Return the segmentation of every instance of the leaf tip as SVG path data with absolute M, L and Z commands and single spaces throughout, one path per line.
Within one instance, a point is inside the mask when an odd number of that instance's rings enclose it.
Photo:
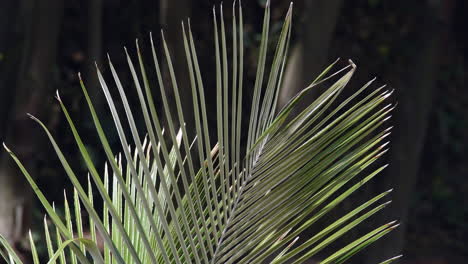
M 56 91 L 56 95 L 55 97 L 61 104 L 62 102 L 61 97 L 60 96 L 58 88 Z
M 136 50 L 137 48 L 137 52 L 140 56 L 141 52 L 140 49 L 139 40 L 140 39 L 136 38 L 135 42 Z
M 374 159 L 377 159 L 384 155 L 387 151 L 388 152 L 389 149 L 386 149 L 382 151 L 374 156 Z
M 11 151 L 7 146 L 5 142 L 1 143 L 3 144 L 3 148 L 9 153 L 11 153 Z
M 390 97 L 393 93 L 395 90 L 395 89 L 390 90 L 392 91 L 387 91 L 387 94 L 383 97 L 386 99 Z
M 164 29 L 161 29 L 160 32 L 163 44 L 166 45 L 165 34 L 164 33 Z
M 404 254 L 400 254 L 400 255 L 394 257 L 389 260 L 396 260 L 404 256 L 402 255 Z
M 386 142 L 379 147 L 378 149 L 380 150 L 386 147 L 390 142 L 391 141 L 388 141 Z M 383 136 L 387 136 L 390 134 L 387 134 Z
M 287 247 L 287 249 L 289 249 L 298 241 L 300 237 L 298 235 Z
M 149 34 L 150 42 L 152 46 L 154 46 L 153 37 L 152 31 L 150 31 Z
M 36 121 L 38 121 L 38 120 L 35 116 L 30 113 L 26 113 L 27 116 L 32 119 Z

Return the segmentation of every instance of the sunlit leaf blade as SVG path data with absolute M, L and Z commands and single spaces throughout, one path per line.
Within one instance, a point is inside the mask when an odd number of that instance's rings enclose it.
M 35 243 L 33 236 L 31 231 L 29 231 L 29 242 L 31 246 L 31 251 L 33 262 L 35 264 L 39 264 L 39 258 Z
M 206 73 L 199 61 L 197 46 L 190 22 L 182 24 L 184 54 L 172 53 L 161 30 L 161 46 L 156 46 L 150 33 L 150 58 L 145 58 L 143 45 L 136 41 L 136 57 L 125 47 L 125 56 L 129 73 L 129 81 L 122 79 L 109 57 L 109 77 L 97 68 L 98 79 L 105 96 L 113 127 L 102 126 L 105 113 L 97 113 L 80 75 L 80 84 L 106 159 L 103 171 L 99 171 L 86 147 L 86 138 L 82 136 L 65 104 L 57 93 L 57 98 L 88 172 L 87 185 L 85 189 L 52 134 L 40 120 L 31 116 L 44 130 L 74 188 L 72 201 L 65 198 L 64 216 L 59 216 L 16 156 L 4 146 L 27 179 L 46 211 L 56 232 L 49 232 L 48 222 L 44 219 L 45 238 L 49 263 L 89 263 L 91 257 L 95 263 L 174 263 L 178 264 L 193 263 L 272 263 L 304 263 L 340 239 L 349 231 L 385 208 L 389 202 L 381 202 L 391 191 L 382 192 L 334 220 L 300 243 L 298 239 L 302 232 L 325 219 L 327 215 L 386 168 L 375 162 L 386 152 L 391 128 L 387 123 L 394 106 L 386 101 L 392 93 L 383 86 L 372 89 L 373 79 L 353 93 L 343 93 L 358 67 L 351 61 L 341 69 L 335 70 L 338 59 L 327 68 L 281 109 L 276 109 L 280 87 L 289 88 L 283 78 L 292 31 L 292 3 L 286 14 L 276 43 L 272 49 L 270 31 L 270 1 L 266 1 L 254 82 L 250 83 L 244 76 L 244 25 L 241 4 L 233 2 L 232 24 L 225 19 L 223 6 L 213 8 L 214 46 L 210 47 L 215 68 Z M 397 224 L 393 222 L 371 231 L 324 259 L 322 263 L 343 263 L 395 228 Z M 21 263 L 3 237 L 0 242 L 5 248 L 0 254 L 8 262 Z M 176 72 L 172 61 L 174 56 L 185 56 L 188 77 Z M 325 88 L 316 100 L 300 108 L 308 93 L 320 86 Z M 107 137 L 114 128 L 121 148 L 114 153 Z M 30 235 L 34 264 L 39 262 L 34 242 Z M 182 97 L 190 94 L 193 107 L 183 104 Z M 205 87 L 203 78 L 213 78 L 214 87 Z M 194 120 L 194 131 L 188 131 L 185 120 Z M 181 78 L 188 78 L 190 87 L 179 87 Z M 135 89 L 137 97 L 132 101 L 129 89 Z M 215 104 L 216 113 L 209 113 L 209 104 Z M 97 212 L 94 205 L 102 202 L 102 211 Z M 253 102 L 247 110 L 243 108 L 247 101 Z M 391 263 L 400 257 L 395 257 L 381 263 Z M 270 60 L 269 51 L 275 51 Z M 253 97 L 245 100 L 246 93 Z M 98 246 L 102 240 L 102 253 Z
M 0 237 L 0 244 L 5 248 L 6 252 L 2 252 L 4 251 L 0 249 L 1 255 L 6 262 L 8 263 L 21 264 L 23 263 L 14 250 L 7 241 L 1 234 Z
M 388 264 L 398 260 L 403 257 L 403 255 L 399 255 L 394 257 L 384 261 L 378 264 Z
M 329 257 L 322 261 L 322 263 L 342 263 L 350 257 L 358 252 L 363 248 L 369 245 L 399 226 L 399 224 L 396 224 L 396 221 L 394 221 L 377 228 L 346 246 Z
M 42 193 L 32 177 L 14 153 L 3 143 L 4 148 L 9 154 L 18 166 L 22 172 L 25 176 L 32 188 L 34 192 L 37 196 L 47 212 L 47 213 L 51 218 L 54 224 L 60 231 L 63 236 L 71 239 L 72 235 L 68 231 L 68 230 L 63 222 L 53 209 L 52 205 L 48 202 L 43 193 Z M 74 251 L 77 256 L 82 263 L 89 263 L 83 253 L 77 248 L 75 244 L 71 244 L 70 246 Z M 46 231 L 46 235 L 48 234 L 47 223 L 45 218 L 44 220 L 44 224 Z M 5 247 L 7 247 L 4 242 L 0 241 L 0 243 Z

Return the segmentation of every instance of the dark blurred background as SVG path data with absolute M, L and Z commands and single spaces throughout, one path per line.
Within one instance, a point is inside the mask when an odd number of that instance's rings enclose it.
M 353 0 L 296 0 L 294 4 L 293 36 L 286 76 L 287 83 L 280 99 L 284 102 L 313 79 L 327 65 L 340 56 L 344 62 L 350 57 L 359 67 L 351 85 L 350 91 L 376 76 L 379 84 L 386 84 L 395 89 L 394 99 L 399 104 L 393 116 L 394 131 L 390 151 L 386 158 L 392 164 L 367 191 L 381 191 L 394 187 L 393 204 L 368 225 L 395 219 L 401 220 L 403 226 L 355 259 L 351 263 L 374 263 L 400 253 L 405 254 L 402 263 L 468 263 L 468 207 L 463 204 L 467 200 L 468 182 L 468 91 L 465 87 L 468 70 L 468 19 L 468 3 L 464 0 Z M 105 64 L 106 52 L 110 54 L 124 81 L 130 83 L 123 50 L 123 45 L 135 52 L 135 38 L 139 38 L 144 50 L 149 50 L 148 32 L 166 28 L 166 36 L 173 53 L 176 70 L 182 77 L 185 73 L 185 59 L 182 55 L 180 20 L 190 17 L 198 42 L 197 46 L 208 88 L 215 81 L 209 78 L 213 65 L 212 6 L 220 1 L 203 0 L 0 0 L 0 140 L 10 145 L 36 178 L 50 200 L 56 201 L 59 208 L 63 197 L 63 188 L 71 187 L 48 142 L 36 124 L 27 118 L 26 113 L 33 113 L 46 123 L 84 180 L 86 171 L 54 97 L 57 88 L 87 138 L 88 147 L 98 163 L 104 159 L 78 84 L 77 71 L 82 73 L 98 109 L 104 112 L 105 122 L 111 123 L 101 90 L 97 87 L 94 65 L 95 60 L 107 75 Z M 25 236 L 30 227 L 40 229 L 43 212 L 23 177 L 3 150 L 0 155 L 0 232 L 14 242 L 17 249 L 27 254 Z M 247 83 L 254 78 L 265 0 L 244 0 L 243 4 L 245 24 Z M 278 37 L 282 20 L 289 6 L 289 1 L 272 0 L 272 40 Z M 231 1 L 225 1 L 225 17 L 230 21 Z M 180 87 L 186 87 L 188 78 L 180 78 Z

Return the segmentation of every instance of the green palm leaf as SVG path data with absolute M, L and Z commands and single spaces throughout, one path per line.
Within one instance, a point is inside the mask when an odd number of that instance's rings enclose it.
M 80 77 L 83 92 L 107 159 L 104 172 L 98 172 L 66 107 L 57 93 L 57 97 L 89 172 L 88 186 L 82 186 L 54 138 L 41 121 L 31 116 L 45 131 L 74 187 L 73 201 L 70 205 L 65 195 L 65 220 L 58 216 L 53 205 L 48 202 L 18 158 L 5 147 L 25 175 L 44 206 L 56 229 L 55 241 L 45 221 L 45 232 L 50 262 L 89 263 L 88 253 L 95 263 L 279 263 L 301 263 L 315 256 L 350 230 L 384 208 L 389 202 L 381 202 L 390 191 L 383 192 L 338 219 L 303 242 L 298 242 L 299 234 L 316 223 L 363 185 L 380 173 L 385 166 L 366 172 L 384 152 L 390 129 L 385 126 L 393 107 L 385 102 L 392 92 L 381 87 L 368 92 L 373 80 L 338 104 L 337 99 L 355 72 L 357 66 L 351 62 L 343 69 L 330 74 L 336 62 L 331 65 L 307 87 L 279 111 L 276 107 L 282 80 L 291 33 L 292 5 L 286 15 L 271 64 L 267 65 L 270 7 L 266 6 L 251 110 L 243 109 L 244 85 L 244 70 L 243 17 L 241 7 L 234 4 L 232 30 L 232 54 L 228 54 L 227 32 L 222 8 L 213 10 L 215 39 L 216 97 L 207 97 L 203 79 L 213 75 L 202 75 L 189 21 L 182 24 L 183 37 L 193 105 L 190 109 L 182 103 L 178 80 L 171 61 L 171 55 L 162 34 L 162 55 L 169 69 L 170 84 L 164 83 L 159 59 L 151 36 L 152 57 L 146 62 L 136 42 L 137 58 L 132 58 L 125 48 L 128 65 L 138 97 L 139 108 L 131 107 L 124 87 L 110 59 L 109 63 L 113 84 L 108 84 L 98 68 L 98 78 L 106 98 L 121 144 L 121 154 L 114 153 L 110 147 L 104 128 Z M 374 230 L 325 258 L 322 263 L 341 263 L 389 232 L 397 226 L 394 221 Z M 305 109 L 299 111 L 299 103 L 310 90 L 329 83 L 329 88 Z M 216 138 L 210 138 L 208 102 L 216 102 Z M 8 263 L 22 263 L 11 247 L 2 239 L 6 251 L 1 254 Z M 93 206 L 95 199 L 103 199 L 104 212 L 97 212 Z M 185 122 L 187 116 L 195 120 L 195 131 L 188 131 Z M 158 112 L 153 93 L 161 94 L 162 111 Z M 84 238 L 83 223 L 90 225 L 90 239 Z M 136 126 L 135 115 L 143 116 L 145 127 Z M 34 242 L 31 237 L 34 264 L 39 262 Z M 99 237 L 105 242 L 103 252 L 98 251 Z M 81 216 L 81 206 L 89 213 L 89 219 Z M 117 87 L 118 98 L 111 94 L 111 86 Z M 249 115 L 248 126 L 243 126 L 242 117 Z M 124 105 L 120 113 L 116 107 L 117 99 Z M 149 82 L 149 76 L 157 77 L 157 85 Z M 175 111 L 171 113 L 171 100 L 175 102 Z M 161 122 L 167 120 L 168 127 L 163 128 Z M 173 98 L 165 93 L 172 88 Z M 130 127 L 130 134 L 123 128 Z M 382 263 L 390 263 L 394 258 Z

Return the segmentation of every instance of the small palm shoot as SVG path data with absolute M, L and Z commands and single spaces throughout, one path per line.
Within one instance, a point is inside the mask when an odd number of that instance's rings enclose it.
M 43 220 L 49 263 L 197 263 L 302 263 L 315 256 L 350 230 L 384 208 L 390 202 L 381 202 L 391 190 L 382 193 L 367 201 L 299 244 L 298 235 L 315 224 L 362 186 L 381 172 L 384 166 L 362 175 L 385 152 L 390 129 L 385 125 L 393 106 L 385 102 L 392 92 L 380 87 L 369 92 L 373 80 L 338 104 L 337 99 L 355 72 L 357 66 L 350 61 L 349 65 L 333 73 L 333 64 L 281 109 L 277 109 L 278 92 L 282 81 L 291 32 L 292 4 L 286 16 L 271 65 L 266 66 L 269 31 L 270 7 L 266 7 L 251 109 L 244 109 L 244 49 L 242 8 L 234 3 L 232 30 L 232 54 L 228 54 L 227 31 L 221 6 L 219 15 L 214 8 L 214 45 L 216 68 L 216 98 L 207 98 L 203 78 L 212 77 L 211 73 L 202 76 L 190 22 L 181 24 L 190 83 L 186 91 L 181 91 L 171 61 L 171 55 L 162 34 L 162 55 L 169 69 L 170 85 L 163 82 L 160 60 L 151 36 L 151 58 L 144 58 L 137 40 L 136 44 L 137 56 L 133 57 L 125 50 L 129 68 L 138 97 L 139 107 L 131 108 L 122 83 L 110 59 L 109 65 L 118 98 L 111 94 L 110 85 L 97 68 L 97 74 L 121 143 L 121 153 L 115 153 L 111 148 L 99 115 L 95 110 L 81 77 L 80 84 L 107 159 L 104 172 L 98 171 L 73 120 L 58 93 L 57 98 L 89 173 L 87 186 L 83 186 L 47 127 L 39 120 L 30 115 L 45 131 L 74 187 L 73 195 L 65 198 L 65 218 L 60 217 L 55 208 L 45 197 L 27 170 L 11 150 L 5 147 L 27 179 L 47 212 L 48 218 Z M 397 222 L 390 222 L 372 231 L 323 259 L 321 263 L 342 263 L 398 226 Z M 311 89 L 331 83 L 326 91 L 298 114 L 298 104 Z M 216 107 L 216 139 L 209 136 L 207 103 L 215 101 Z M 23 263 L 2 237 L 2 256 L 8 263 Z M 182 104 L 181 94 L 192 94 L 193 108 Z M 31 249 L 34 263 L 39 263 L 35 242 L 30 234 Z M 185 122 L 188 115 L 195 120 L 195 131 L 188 131 Z M 157 109 L 153 96 L 157 88 L 162 104 L 162 112 Z M 104 211 L 98 212 L 93 206 L 96 199 L 102 199 Z M 143 116 L 145 127 L 137 127 L 135 121 L 136 115 Z M 156 76 L 157 84 L 149 83 L 149 75 Z M 117 99 L 123 106 L 123 112 L 117 111 Z M 171 112 L 170 99 L 175 102 L 176 110 Z M 172 89 L 173 99 L 166 96 L 167 89 Z M 248 126 L 241 121 L 244 116 L 248 116 Z M 160 125 L 163 119 L 167 120 L 167 128 Z M 89 227 L 89 236 L 84 235 L 85 226 Z M 397 257 L 383 262 L 392 263 Z M 98 246 L 102 238 L 103 250 Z M 81 215 L 85 209 L 88 216 Z M 129 127 L 129 134 L 123 127 Z

